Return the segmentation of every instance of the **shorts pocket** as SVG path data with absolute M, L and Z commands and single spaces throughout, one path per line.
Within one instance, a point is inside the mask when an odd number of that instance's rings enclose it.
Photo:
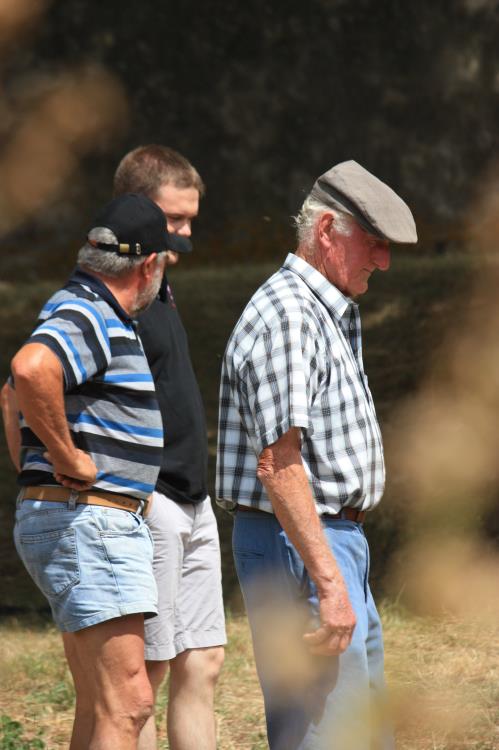
M 126 562 L 129 566 L 135 563 L 138 570 L 143 569 L 144 565 L 152 565 L 153 551 L 153 545 L 150 532 L 142 518 L 132 514 L 126 514 L 130 517 L 123 519 L 116 519 L 115 524 L 109 524 L 108 528 L 99 530 L 99 534 L 110 564 L 122 566 Z
M 115 536 L 120 536 L 124 534 L 132 533 L 140 529 L 145 525 L 143 517 L 135 513 L 125 510 L 110 508 L 103 508 L 99 506 L 93 506 L 92 511 L 93 522 L 98 531 L 100 536 L 104 536 L 108 537 Z
M 20 555 L 30 575 L 42 592 L 48 599 L 62 595 L 80 582 L 80 572 L 75 533 L 74 529 L 64 529 L 34 534 L 19 534 L 17 538 Z

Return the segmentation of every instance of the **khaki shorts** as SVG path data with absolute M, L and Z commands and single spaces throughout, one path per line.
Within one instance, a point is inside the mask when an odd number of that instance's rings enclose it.
M 154 541 L 153 569 L 158 591 L 158 616 L 145 621 L 145 659 L 153 661 L 170 660 L 185 650 L 218 646 L 226 643 L 226 635 L 222 594 L 220 549 L 217 524 L 209 496 L 199 504 L 180 504 L 154 491 L 152 506 L 146 520 Z

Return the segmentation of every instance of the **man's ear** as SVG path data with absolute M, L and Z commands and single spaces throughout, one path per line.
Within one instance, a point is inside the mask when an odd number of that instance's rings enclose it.
M 140 266 L 141 272 L 145 279 L 150 279 L 152 276 L 155 270 L 157 262 L 158 253 L 152 253 L 147 255 L 144 261 Z
M 333 228 L 334 220 L 333 213 L 327 212 L 322 214 L 316 224 L 316 240 L 318 245 L 323 248 L 326 249 L 330 247 L 332 243 L 331 236 L 331 229 Z

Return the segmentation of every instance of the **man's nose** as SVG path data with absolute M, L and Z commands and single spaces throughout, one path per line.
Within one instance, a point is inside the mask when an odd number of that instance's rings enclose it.
M 372 259 L 376 266 L 379 270 L 384 271 L 388 270 L 390 266 L 391 256 L 390 248 L 387 242 L 386 244 L 380 244 L 375 247 L 373 251 Z
M 191 225 L 190 221 L 186 221 L 177 231 L 178 235 L 186 237 L 190 237 L 192 232 L 191 231 Z

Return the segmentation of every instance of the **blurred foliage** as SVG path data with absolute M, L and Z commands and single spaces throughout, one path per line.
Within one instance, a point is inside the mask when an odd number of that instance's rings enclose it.
M 433 243 L 460 243 L 471 205 L 481 190 L 495 180 L 499 106 L 499 3 L 488 0 L 423 0 L 417 3 L 388 0 L 311 0 L 307 3 L 290 0 L 237 2 L 233 0 L 161 0 L 142 0 L 140 7 L 125 0 L 89 3 L 85 0 L 67 0 L 47 5 L 28 30 L 18 31 L 3 61 L 1 135 L 18 130 L 27 98 L 36 83 L 91 64 L 113 76 L 125 88 L 130 112 L 112 103 L 111 120 L 123 126 L 117 134 L 106 123 L 94 130 L 92 147 L 76 154 L 78 166 L 66 173 L 63 186 L 47 195 L 46 204 L 3 240 L 5 249 L 22 248 L 22 256 L 9 265 L 13 253 L 4 251 L 4 268 L 14 275 L 27 255 L 32 262 L 38 252 L 63 262 L 67 247 L 79 242 L 97 205 L 109 197 L 112 174 L 121 155 L 129 148 L 145 142 L 163 142 L 185 153 L 199 169 L 209 188 L 196 231 L 197 261 L 273 257 L 292 242 L 289 215 L 296 211 L 315 177 L 337 161 L 353 157 L 397 189 L 416 211 L 421 236 Z M 78 84 L 66 110 L 83 123 L 103 108 L 99 96 L 78 107 Z

